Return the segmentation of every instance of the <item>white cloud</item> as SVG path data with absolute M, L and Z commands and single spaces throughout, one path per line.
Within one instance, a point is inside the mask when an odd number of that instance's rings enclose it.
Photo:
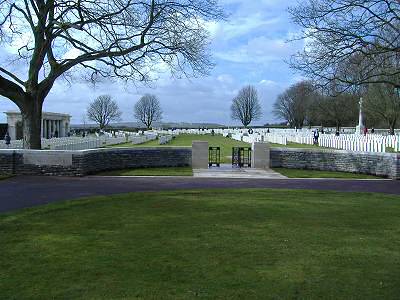
M 156 66 L 151 74 L 159 79 L 150 87 L 146 87 L 132 83 L 111 82 L 107 79 L 93 87 L 87 83 L 76 81 L 70 86 L 61 80 L 57 81 L 54 87 L 46 99 L 44 106 L 45 111 L 63 112 L 71 114 L 73 123 L 81 123 L 88 103 L 99 95 L 110 94 L 118 103 L 122 111 L 124 121 L 133 121 L 133 105 L 145 93 L 155 93 L 159 98 L 163 108 L 165 121 L 210 122 L 229 124 L 235 124 L 230 119 L 230 106 L 232 99 L 241 87 L 250 83 L 257 87 L 264 114 L 264 118 L 257 124 L 263 124 L 274 120 L 271 113 L 273 104 L 278 94 L 291 84 L 297 81 L 300 77 L 292 75 L 288 66 L 282 61 L 304 45 L 302 42 L 291 44 L 284 42 L 298 30 L 289 24 L 286 11 L 286 7 L 295 1 L 261 0 L 256 1 L 242 0 L 219 0 L 230 11 L 230 19 L 226 22 L 206 22 L 205 25 L 209 31 L 213 40 L 212 49 L 217 65 L 209 77 L 188 80 L 171 78 L 166 65 L 161 64 Z M 16 106 L 10 101 L 0 97 L 0 112 L 10 110 L 17 110 Z M 23 77 L 27 75 L 25 63 L 17 64 L 9 62 L 10 67 Z M 5 49 L 0 48 L 0 58 L 6 58 L 9 53 L 5 53 Z M 74 58 L 79 53 L 73 52 L 68 52 L 65 57 Z M 0 114 L 0 122 L 4 122 L 5 118 Z

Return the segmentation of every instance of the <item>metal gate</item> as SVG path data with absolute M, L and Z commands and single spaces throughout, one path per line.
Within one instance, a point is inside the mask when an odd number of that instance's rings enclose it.
M 218 167 L 220 166 L 220 147 L 209 147 L 209 167 L 213 166 L 214 165 Z
M 251 151 L 252 151 L 250 147 L 233 147 L 232 150 L 232 166 L 241 167 L 251 167 Z

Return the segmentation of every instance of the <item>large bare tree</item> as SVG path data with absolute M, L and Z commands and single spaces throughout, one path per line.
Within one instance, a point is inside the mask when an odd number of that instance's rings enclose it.
M 81 0 L 74 1 L 66 0 L 0 0 L 0 43 L 11 45 L 18 45 L 9 58 L 10 64 L 2 63 L 0 67 L 0 95 L 13 101 L 20 109 L 23 119 L 23 133 L 24 147 L 37 149 L 41 148 L 40 140 L 42 105 L 57 79 L 66 75 L 81 73 L 91 80 L 96 80 L 102 77 L 115 77 L 127 80 L 136 80 L 147 81 L 161 63 L 168 66 L 175 73 L 190 75 L 205 75 L 212 65 L 208 51 L 208 32 L 206 28 L 206 21 L 220 19 L 224 17 L 215 0 Z M 27 61 L 22 70 L 12 66 L 22 66 L 17 60 Z
M 138 102 L 134 105 L 134 117 L 145 125 L 147 129 L 151 128 L 152 123 L 156 121 L 160 121 L 162 118 L 162 110 L 159 101 L 155 95 L 147 94 L 140 98 Z
M 231 116 L 233 120 L 238 120 L 242 123 L 244 127 L 247 127 L 252 121 L 259 120 L 262 115 L 261 107 L 259 101 L 257 91 L 255 87 L 249 85 L 241 89 L 236 97 L 233 99 L 231 107 Z
M 294 55 L 290 63 L 291 67 L 299 71 L 307 77 L 323 85 L 330 84 L 332 81 L 343 84 L 345 88 L 372 83 L 386 83 L 400 88 L 400 81 L 394 79 L 399 79 L 400 69 L 400 1 L 396 0 L 306 0 L 299 1 L 297 6 L 289 8 L 293 21 L 303 29 L 299 38 L 307 41 L 304 50 Z
M 98 97 L 93 101 L 89 105 L 87 111 L 87 115 L 89 119 L 97 123 L 100 129 L 103 129 L 108 126 L 111 121 L 116 121 L 120 120 L 122 113 L 119 109 L 118 105 L 115 100 L 114 100 L 108 95 L 102 95 Z

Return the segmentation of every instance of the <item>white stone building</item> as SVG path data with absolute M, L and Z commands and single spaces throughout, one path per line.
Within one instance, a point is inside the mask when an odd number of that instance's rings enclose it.
M 67 114 L 56 113 L 48 112 L 42 112 L 42 119 L 41 134 L 42 138 L 49 138 L 57 136 L 60 137 L 64 137 L 68 135 L 70 124 L 70 120 L 71 116 Z M 10 136 L 12 140 L 22 139 L 22 121 L 21 112 L 10 111 L 5 113 L 7 116 L 8 131 Z

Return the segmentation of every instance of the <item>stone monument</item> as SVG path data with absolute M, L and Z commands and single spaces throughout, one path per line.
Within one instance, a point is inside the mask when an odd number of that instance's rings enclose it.
M 364 128 L 363 121 L 363 111 L 362 113 L 363 105 L 363 99 L 364 98 L 360 97 L 359 106 L 359 121 L 357 127 L 356 125 L 356 129 L 355 134 L 362 135 L 363 133 Z
M 70 120 L 71 116 L 67 114 L 55 113 L 47 112 L 43 112 L 42 116 L 41 137 L 46 139 L 57 136 L 58 137 L 66 137 L 70 129 L 69 128 Z M 4 112 L 7 116 L 8 132 L 12 140 L 17 140 L 22 138 L 22 117 L 20 112 L 13 111 Z

